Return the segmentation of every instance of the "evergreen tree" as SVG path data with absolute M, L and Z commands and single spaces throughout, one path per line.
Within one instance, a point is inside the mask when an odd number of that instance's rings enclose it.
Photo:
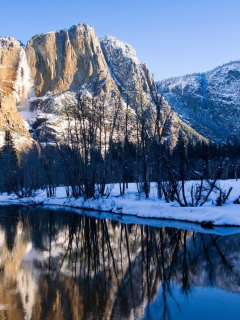
M 1 191 L 8 191 L 5 187 L 7 180 L 7 178 L 11 170 L 12 170 L 16 167 L 18 163 L 17 152 L 15 148 L 12 136 L 9 130 L 5 131 L 4 143 L 3 147 L 0 150 L 0 183 Z
M 15 148 L 12 136 L 9 130 L 8 129 L 5 133 L 4 141 L 4 145 L 0 151 L 0 157 L 4 164 L 4 168 L 7 172 L 12 168 L 17 165 L 18 161 L 17 156 L 17 152 Z

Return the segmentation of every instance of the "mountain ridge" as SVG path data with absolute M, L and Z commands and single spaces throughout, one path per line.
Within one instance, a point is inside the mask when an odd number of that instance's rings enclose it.
M 224 142 L 235 139 L 238 135 L 240 127 L 240 121 L 238 120 L 240 113 L 240 105 L 239 101 L 240 95 L 240 60 L 236 60 L 222 65 L 204 73 L 195 74 L 169 78 L 158 82 L 159 91 L 171 105 L 174 111 L 185 121 L 190 121 L 194 129 L 207 138 L 216 142 Z
M 24 110 L 25 104 L 30 106 L 30 110 L 35 112 L 28 122 L 40 132 L 43 126 L 48 122 L 53 132 L 60 130 L 54 127 L 56 116 L 60 123 L 63 119 L 59 114 L 51 113 L 56 111 L 61 104 L 63 105 L 71 95 L 76 95 L 79 91 L 88 93 L 94 97 L 104 98 L 107 103 L 112 103 L 113 98 L 119 97 L 122 105 L 122 117 L 124 117 L 124 111 L 128 106 L 133 117 L 141 94 L 145 104 L 151 114 L 156 113 L 154 98 L 156 88 L 154 80 L 146 64 L 138 60 L 136 52 L 132 46 L 111 36 L 105 36 L 99 39 L 96 35 L 93 28 L 85 24 L 79 24 L 69 28 L 35 35 L 28 41 L 25 51 L 30 73 L 32 85 L 29 89 L 31 100 L 21 101 L 18 105 L 20 111 Z M 224 141 L 219 132 L 219 124 L 212 119 L 213 115 L 219 114 L 219 109 L 212 115 L 206 114 L 210 104 L 207 81 L 210 73 L 201 73 L 192 75 L 186 75 L 182 77 L 174 77 L 158 82 L 160 89 L 159 94 L 163 93 L 162 108 L 163 119 L 172 110 L 164 139 L 167 139 L 172 146 L 176 145 L 179 135 L 183 134 L 189 141 L 205 141 L 209 140 Z M 181 101 L 180 97 L 186 90 L 185 100 Z M 193 98 L 188 96 L 192 89 Z M 173 88 L 179 88 L 173 95 Z M 232 65 L 233 61 L 224 65 L 225 66 Z M 199 111 L 203 120 L 199 121 Z M 25 75 L 27 71 L 23 70 L 21 74 Z M 228 122 L 230 123 L 231 114 L 230 112 Z M 182 86 L 185 78 L 186 85 Z M 233 130 L 238 131 L 238 126 Z M 217 67 L 217 71 L 223 67 Z M 175 84 L 179 79 L 179 85 Z M 73 96 L 70 100 L 75 101 Z M 24 120 L 28 119 L 24 115 Z
M 129 105 L 130 115 L 134 116 L 137 101 L 141 93 L 144 97 L 146 106 L 150 113 L 156 113 L 156 107 L 154 103 L 153 94 L 155 87 L 154 81 L 146 64 L 138 60 L 135 50 L 128 44 L 119 40 L 112 36 L 105 36 L 99 40 L 95 34 L 93 28 L 84 24 L 80 24 L 69 29 L 53 31 L 49 33 L 33 36 L 28 42 L 26 49 L 26 54 L 31 72 L 31 76 L 33 80 L 36 99 L 30 103 L 37 114 L 36 120 L 34 125 L 34 119 L 31 119 L 31 123 L 39 133 L 44 125 L 44 119 L 48 118 L 47 123 L 55 116 L 49 111 L 58 108 L 52 108 L 59 94 L 63 99 L 62 102 L 64 105 L 64 94 L 67 98 L 71 92 L 84 91 L 88 92 L 94 97 L 103 97 L 107 103 L 112 101 L 113 97 L 119 96 L 122 106 L 121 110 L 123 119 L 125 118 L 124 111 Z M 180 131 L 190 140 L 205 140 L 193 130 L 182 123 L 175 113 L 172 113 L 169 122 L 167 135 L 171 144 L 175 145 Z M 172 108 L 163 99 L 162 109 L 166 116 Z M 57 132 L 59 129 L 56 128 L 50 127 Z

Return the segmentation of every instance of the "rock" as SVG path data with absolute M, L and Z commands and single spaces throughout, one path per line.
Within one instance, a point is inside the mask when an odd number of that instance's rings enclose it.
M 32 78 L 34 81 L 34 86 L 35 92 L 38 97 L 43 96 L 50 92 L 53 94 L 59 94 L 65 91 L 74 91 L 85 88 L 97 95 L 102 91 L 108 92 L 115 88 L 115 85 L 111 78 L 105 59 L 102 52 L 100 43 L 92 28 L 85 24 L 80 24 L 67 30 L 60 30 L 44 34 L 34 36 L 28 43 L 26 48 L 26 52 Z
M 235 200 L 232 202 L 235 204 L 240 204 L 240 196 Z
M 6 130 L 11 130 L 12 134 L 15 141 L 16 148 L 20 149 L 26 146 L 30 146 L 32 141 L 24 122 L 21 117 L 17 109 L 16 101 L 19 96 L 17 90 L 16 83 L 17 75 L 19 64 L 19 59 L 21 51 L 23 50 L 20 44 L 16 39 L 9 37 L 5 38 L 0 38 L 0 147 L 3 141 L 4 134 Z
M 128 94 L 131 100 L 136 95 L 142 90 L 145 94 L 149 94 L 153 91 L 154 81 L 145 63 L 139 61 L 136 55 L 135 51 L 130 45 L 119 40 L 112 36 L 106 36 L 101 39 L 101 46 L 107 63 L 111 73 L 116 82 L 118 88 L 125 99 L 126 100 Z
M 20 53 L 22 49 L 20 43 L 15 39 L 11 37 L 6 37 L 8 38 L 0 38 L 0 92 L 4 92 L 7 94 L 12 94 L 15 90 L 14 86 L 16 78 L 16 75 L 18 67 Z
M 200 224 L 203 229 L 212 229 L 213 227 L 214 226 L 212 221 L 202 221 L 201 224 Z

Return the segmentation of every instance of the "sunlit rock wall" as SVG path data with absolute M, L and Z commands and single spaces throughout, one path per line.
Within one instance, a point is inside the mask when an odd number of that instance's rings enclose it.
M 16 105 L 17 100 L 21 100 L 23 98 L 22 94 L 19 94 L 21 90 L 21 83 L 17 83 L 17 78 L 20 80 L 23 71 L 19 69 L 20 56 L 23 50 L 20 44 L 16 39 L 9 37 L 5 38 L 0 38 L 0 147 L 3 142 L 4 133 L 6 130 L 10 130 L 13 136 L 16 143 L 16 148 L 21 148 L 27 145 L 31 145 L 31 139 L 27 129 L 22 118 L 18 112 Z
M 34 81 L 34 85 L 36 96 L 44 96 L 48 91 L 54 94 L 58 94 L 68 90 L 73 91 L 85 88 L 94 93 L 98 94 L 101 90 L 108 91 L 115 88 L 115 85 L 111 78 L 105 59 L 102 52 L 100 43 L 92 27 L 81 23 L 80 25 L 71 27 L 69 30 L 60 30 L 44 34 L 40 34 L 33 37 L 27 44 L 26 50 L 28 61 L 31 71 L 31 76 Z

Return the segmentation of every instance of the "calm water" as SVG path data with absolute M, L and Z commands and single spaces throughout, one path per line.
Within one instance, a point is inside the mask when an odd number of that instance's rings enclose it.
M 210 320 L 219 319 L 240 319 L 240 234 L 236 229 L 232 235 L 211 234 L 166 227 L 156 227 L 144 225 L 142 220 L 135 219 L 130 225 L 128 220 L 118 217 L 121 222 L 112 220 L 110 215 L 106 215 L 107 219 L 103 219 L 104 215 L 90 213 L 91 216 L 62 210 L 53 210 L 41 209 L 28 210 L 13 206 L 9 207 L 0 206 L 0 319 L 16 320 L 29 319 L 55 320 L 96 319 L 180 319 L 189 320 L 205 319 Z

